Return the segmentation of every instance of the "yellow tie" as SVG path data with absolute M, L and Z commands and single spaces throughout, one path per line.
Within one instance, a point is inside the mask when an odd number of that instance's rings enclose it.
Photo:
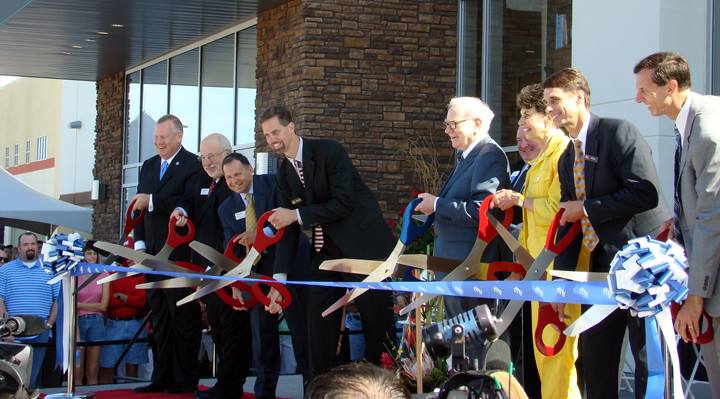
M 575 151 L 574 170 L 574 179 L 576 195 L 578 200 L 583 201 L 586 199 L 586 190 L 584 174 L 585 159 L 582 149 L 582 143 L 579 139 L 575 139 L 574 142 Z M 590 252 L 595 248 L 599 241 L 594 229 L 589 220 L 588 217 L 583 216 L 581 220 L 581 225 L 583 233 L 583 244 Z
M 246 231 L 254 231 L 256 227 L 257 223 L 256 211 L 254 205 L 253 194 L 247 192 L 246 197 L 247 204 L 246 205 Z

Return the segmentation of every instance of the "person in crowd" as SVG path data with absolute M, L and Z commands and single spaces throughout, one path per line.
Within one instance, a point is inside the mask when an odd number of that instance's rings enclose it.
M 145 216 L 134 232 L 135 248 L 154 255 L 162 248 L 167 237 L 169 218 L 185 191 L 186 185 L 194 180 L 196 175 L 202 173 L 202 168 L 197 156 L 182 147 L 183 124 L 175 115 L 166 115 L 158 119 L 154 132 L 154 146 L 158 154 L 144 161 L 140 171 L 137 190 L 138 194 L 133 197 L 135 211 L 147 210 Z M 148 385 L 135 388 L 138 393 L 165 392 L 176 394 L 196 391 L 198 378 L 197 359 L 201 336 L 199 303 L 193 302 L 180 306 L 176 306 L 177 301 L 192 293 L 192 289 L 152 289 L 147 295 L 150 308 L 154 342 L 152 382 Z M 189 246 L 182 246 L 171 253 L 171 260 L 188 260 L 190 256 Z M 163 278 L 149 275 L 147 281 L 155 281 Z
M 351 362 L 334 368 L 316 377 L 309 383 L 304 395 L 304 399 L 324 399 L 328 398 L 339 399 L 411 399 L 410 393 L 394 374 L 387 370 L 367 362 Z
M 458 97 L 450 101 L 445 122 L 445 131 L 457 156 L 457 164 L 438 194 L 424 192 L 418 195 L 422 200 L 415 210 L 426 215 L 435 215 L 434 222 L 435 236 L 433 252 L 435 256 L 461 260 L 465 259 L 470 252 L 476 240 L 479 220 L 479 208 L 485 198 L 500 189 L 509 188 L 509 162 L 502 149 L 488 134 L 494 114 L 490 108 L 478 98 L 470 97 Z M 479 301 L 473 298 L 444 297 L 447 316 L 452 317 L 477 305 Z M 496 240 L 484 251 L 482 262 L 509 260 L 510 256 L 508 249 L 500 240 Z M 476 342 L 468 346 L 468 356 L 472 359 L 480 359 L 482 354 L 482 343 Z M 480 301 L 493 306 L 495 301 Z
M 106 340 L 131 340 L 138 330 L 142 330 L 137 339 L 147 339 L 147 333 L 142 323 L 146 314 L 146 290 L 134 288 L 138 285 L 145 282 L 145 277 L 141 274 L 135 275 L 113 281 L 109 285 L 109 300 L 106 315 Z M 118 344 L 116 345 L 106 345 L 102 347 L 100 359 L 100 383 L 109 384 L 114 382 L 114 368 L 127 344 Z M 139 366 L 148 363 L 147 344 L 143 342 L 136 342 L 131 345 L 122 362 L 125 366 L 125 377 L 137 378 Z
M 533 257 L 537 257 L 543 249 L 551 222 L 557 212 L 560 199 L 560 184 L 558 172 L 558 161 L 568 145 L 569 139 L 560 129 L 556 128 L 547 112 L 543 96 L 544 90 L 541 84 L 532 84 L 523 88 L 517 96 L 516 102 L 520 112 L 518 136 L 518 150 L 528 166 L 524 187 L 498 191 L 494 198 L 493 205 L 505 210 L 515 207 L 521 208 L 523 224 L 519 236 L 519 241 Z M 576 360 L 576 339 L 568 337 L 562 350 L 553 356 L 548 357 L 540 353 L 533 344 L 534 356 L 541 382 L 541 394 L 544 399 L 582 398 L 577 383 L 577 373 L 574 365 Z M 580 315 L 580 305 L 567 305 L 565 311 L 570 317 L 570 323 Z M 532 326 L 530 338 L 534 332 L 538 321 L 538 302 L 532 302 Z M 547 342 L 554 342 L 560 337 L 547 337 Z
M 676 331 L 685 342 L 695 342 L 701 331 L 699 323 L 703 310 L 711 316 L 714 330 L 720 331 L 720 285 L 717 281 L 720 264 L 720 203 L 718 199 L 720 192 L 720 98 L 716 96 L 702 95 L 692 91 L 689 63 L 680 55 L 672 52 L 658 52 L 641 59 L 634 68 L 636 87 L 636 102 L 645 104 L 653 116 L 664 115 L 673 120 L 676 143 L 674 162 L 674 209 L 675 227 L 673 233 L 675 239 L 685 245 L 689 266 L 689 294 L 675 320 Z M 717 338 L 701 347 L 713 397 L 720 397 L 720 342 Z
M 37 246 L 37 236 L 30 232 L 25 232 L 18 237 L 18 258 L 0 268 L 0 315 L 31 315 L 41 317 L 46 320 L 46 331 L 36 337 L 20 338 L 14 338 L 19 342 L 28 344 L 39 343 L 43 344 L 48 342 L 51 328 L 55 321 L 57 313 L 57 299 L 59 292 L 59 284 L 50 285 L 46 283 L 53 277 L 45 272 L 38 257 Z M 37 387 L 39 372 L 43 363 L 46 350 L 45 346 L 33 347 L 32 367 L 29 384 L 29 388 L 33 389 Z M 5 337 L 9 341 L 13 341 L 12 337 Z
M 4 255 L 5 263 L 11 262 L 11 261 L 15 259 L 15 249 L 14 247 L 11 243 L 10 245 L 6 245 L 4 248 Z
M 108 284 L 99 285 L 92 282 L 81 288 L 77 294 L 77 311 L 78 317 L 77 322 L 78 328 L 76 337 L 79 342 L 90 343 L 97 341 L 102 341 L 106 339 L 105 316 L 109 300 L 109 288 Z M 79 363 L 75 365 L 75 372 L 74 376 L 76 385 L 82 385 L 84 377 L 86 377 L 88 386 L 98 384 L 99 362 L 101 347 L 96 345 L 88 346 L 77 346 L 80 354 Z M 93 246 L 94 241 L 90 240 L 86 243 L 83 252 L 86 263 L 99 263 L 99 256 Z M 91 275 L 81 275 L 76 282 L 80 288 Z M 104 278 L 108 273 L 101 273 L 98 278 Z
M 274 278 L 283 279 L 295 263 L 299 245 L 299 231 L 301 227 L 312 230 L 312 258 L 309 276 L 310 280 L 339 281 L 357 281 L 363 277 L 346 273 L 322 271 L 318 268 L 324 260 L 342 258 L 369 259 L 385 259 L 390 254 L 395 240 L 382 214 L 376 198 L 362 180 L 344 148 L 334 140 L 305 138 L 298 135 L 290 111 L 283 106 L 272 106 L 260 115 L 260 124 L 269 148 L 282 155 L 277 174 L 278 206 L 268 221 L 277 228 L 286 228 L 285 234 L 277 245 Z M 345 289 L 321 287 L 308 287 L 307 321 L 310 359 L 313 374 L 322 373 L 337 364 L 337 349 L 342 310 L 336 311 L 323 318 L 321 313 L 345 294 Z M 366 347 L 365 359 L 379 365 L 381 354 L 391 346 L 395 338 L 392 293 L 383 291 L 368 291 L 354 299 L 363 321 Z M 280 311 L 278 303 L 274 301 L 268 309 L 272 312 Z M 273 288 L 269 294 L 273 299 L 280 295 Z
M 189 218 L 195 226 L 195 240 L 210 246 L 219 252 L 223 253 L 223 231 L 217 211 L 219 206 L 231 193 L 223 173 L 222 163 L 224 158 L 233 151 L 231 144 L 225 136 L 219 133 L 213 133 L 204 138 L 200 144 L 200 160 L 205 173 L 198 173 L 193 180 L 188 182 L 184 196 L 178 202 L 173 214 L 177 220 L 176 224 L 183 227 Z M 209 390 L 197 392 L 196 397 L 204 399 L 217 398 L 234 398 L 243 396 L 243 386 L 250 368 L 251 348 L 250 319 L 247 312 L 238 312 L 221 300 L 217 294 L 213 293 L 201 299 L 206 306 L 207 316 L 219 361 L 217 372 L 217 383 Z M 207 267 L 212 265 L 204 258 L 193 251 L 192 256 L 193 263 Z
M 562 128 L 572 139 L 558 162 L 561 195 L 559 207 L 565 209 L 560 222 L 566 228 L 558 234 L 563 235 L 570 223 L 578 222 L 582 223 L 582 232 L 556 259 L 554 268 L 562 270 L 584 270 L 607 273 L 614 255 L 632 238 L 648 235 L 655 236 L 666 226 L 670 216 L 660 195 L 658 180 L 650 149 L 637 128 L 625 120 L 605 118 L 590 113 L 590 88 L 586 78 L 577 69 L 565 68 L 548 77 L 543 84 L 547 111 L 556 126 Z M 623 338 L 627 326 L 631 350 L 635 359 L 635 397 L 644 397 L 647 379 L 644 322 L 630 315 L 628 310 L 618 309 L 602 321 L 580 335 L 579 347 L 582 379 L 588 398 L 618 398 L 618 371 Z M 561 322 L 570 319 L 569 308 L 562 304 L 552 304 Z
M 276 180 L 275 175 L 254 175 L 254 170 L 245 156 L 238 153 L 232 153 L 225 158 L 222 166 L 228 186 L 233 193 L 219 206 L 218 213 L 223 227 L 226 243 L 233 239 L 242 245 L 236 246 L 236 255 L 242 258 L 246 254 L 244 248 L 253 244 L 258 217 L 277 207 Z M 252 336 L 253 361 L 257 376 L 254 389 L 256 398 L 274 398 L 280 369 L 279 315 L 266 311 L 262 306 L 258 305 L 250 309 Z M 297 365 L 305 380 L 309 380 L 310 369 L 307 349 L 306 302 L 306 288 L 299 286 L 287 286 L 293 297 L 291 306 L 283 312 L 291 332 L 294 352 Z M 310 246 L 306 235 L 299 233 L 299 251 L 290 270 L 288 278 L 295 280 L 305 280 L 310 258 Z M 257 273 L 272 276 L 276 259 L 274 246 L 265 250 L 260 260 L 254 268 Z M 234 296 L 240 299 L 240 292 L 234 288 Z

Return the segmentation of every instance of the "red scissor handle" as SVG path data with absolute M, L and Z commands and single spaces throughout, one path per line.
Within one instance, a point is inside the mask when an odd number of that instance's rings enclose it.
M 493 281 L 498 280 L 497 273 L 504 272 L 517 273 L 525 278 L 526 272 L 525 268 L 521 265 L 517 263 L 506 261 L 500 261 L 494 262 L 488 264 L 487 274 L 486 281 Z
M 137 216 L 133 218 L 133 207 L 137 199 L 135 199 L 130 203 L 126 212 L 126 218 L 123 232 L 124 232 L 123 242 L 124 240 L 143 219 L 146 211 L 139 211 Z
M 567 234 L 557 243 L 555 243 L 556 238 L 560 225 L 560 220 L 565 210 L 564 208 L 560 208 L 553 219 L 546 238 L 545 248 L 546 248 L 556 254 L 558 254 L 565 250 L 578 234 L 581 229 L 581 225 L 580 221 L 574 222 Z
M 177 220 L 174 216 L 171 216 L 168 223 L 168 236 L 165 244 L 172 248 L 176 248 L 182 245 L 190 243 L 194 239 L 195 233 L 195 229 L 194 225 L 190 219 L 186 218 L 188 230 L 187 234 L 182 234 L 178 232 L 178 228 L 175 224 Z
M 277 290 L 282 296 L 283 300 L 278 303 L 283 309 L 287 309 L 292 302 L 292 296 L 285 284 L 280 283 L 268 276 L 262 275 L 254 276 L 268 282 L 261 282 L 256 284 L 251 287 L 254 296 L 262 305 L 267 306 L 270 304 L 270 300 L 267 295 L 265 295 L 261 288 L 262 285 L 267 285 Z
M 265 232 L 264 228 L 269 218 L 273 213 L 273 211 L 267 211 L 257 220 L 256 235 L 253 245 L 257 252 L 261 253 L 262 251 L 278 242 L 282 237 L 284 233 L 284 228 L 278 229 L 272 236 L 268 236 Z
M 240 235 L 236 234 L 228 241 L 224 254 L 225 257 L 234 261 L 238 263 L 242 263 L 242 259 L 238 258 L 236 254 L 235 253 L 235 247 L 237 247 L 241 245 L 243 245 L 238 242 L 234 240 Z
M 494 197 L 494 194 L 490 194 L 483 200 L 479 209 L 479 215 L 478 238 L 485 242 L 489 243 L 497 236 L 497 232 L 494 227 L 490 223 L 487 214 Z M 513 217 L 512 207 L 504 212 L 504 218 L 502 222 L 502 225 L 507 228 L 511 224 Z
M 563 332 L 567 326 L 564 322 L 560 321 L 556 313 L 549 304 L 539 304 L 538 315 L 538 322 L 534 334 L 535 344 L 541 354 L 550 357 L 556 355 L 563 347 L 566 340 L 566 336 Z M 553 326 L 559 333 L 558 341 L 552 346 L 545 344 L 543 337 L 543 332 L 548 325 Z
M 705 331 L 700 334 L 697 339 L 696 343 L 701 344 L 707 344 L 713 341 L 714 335 L 714 331 L 712 325 L 712 319 L 703 309 L 702 315 L 702 319 L 703 323 L 700 327 L 701 331 L 705 326 Z M 675 319 L 677 315 L 681 308 L 681 305 L 673 301 L 670 306 L 672 318 Z M 688 330 L 687 332 L 688 337 L 690 335 Z

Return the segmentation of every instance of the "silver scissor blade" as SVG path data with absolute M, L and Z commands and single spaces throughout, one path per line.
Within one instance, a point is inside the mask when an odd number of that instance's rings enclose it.
M 400 310 L 400 315 L 402 316 L 406 314 L 424 304 L 436 297 L 438 295 L 428 294 L 423 294 L 412 302 Z
M 94 244 L 95 247 L 109 252 L 117 255 L 121 257 L 135 261 L 136 263 L 140 263 L 146 259 L 153 258 L 153 255 L 148 254 L 143 252 L 136 251 L 121 245 L 100 241 L 99 241 Z
M 522 307 L 525 301 L 510 301 L 501 314 L 498 320 L 496 325 L 497 331 L 498 336 L 502 335 L 507 329 L 518 313 Z
M 320 270 L 324 270 L 348 273 L 368 275 L 380 266 L 384 262 L 380 261 L 355 259 L 354 259 L 342 258 L 344 259 L 334 259 L 323 261 L 319 267 Z
M 153 282 L 149 282 L 143 283 L 136 285 L 136 289 L 176 288 L 183 288 L 194 287 L 200 284 L 201 279 L 195 279 L 180 277 L 176 278 L 168 279 Z
M 194 251 L 200 255 L 205 258 L 213 264 L 221 268 L 225 271 L 229 272 L 239 265 L 238 264 L 225 256 L 214 248 L 206 244 L 196 241 L 192 241 L 189 245 Z
M 494 227 L 498 234 L 508 246 L 515 256 L 517 262 L 523 266 L 528 271 L 535 260 L 511 233 L 490 213 L 488 213 L 487 217 L 492 226 Z

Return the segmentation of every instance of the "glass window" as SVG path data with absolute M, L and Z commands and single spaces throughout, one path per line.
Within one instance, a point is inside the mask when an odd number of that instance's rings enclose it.
M 13 160 L 13 165 L 16 166 L 18 165 L 19 161 L 19 146 L 18 144 L 14 144 L 14 148 L 13 155 L 14 153 Z
M 47 136 L 41 136 L 43 137 L 38 137 L 36 140 L 36 160 L 45 160 L 47 157 Z
M 233 124 L 234 112 L 234 47 L 235 35 L 232 34 L 202 47 L 201 106 L 201 138 L 205 137 L 212 133 L 220 133 L 224 135 L 234 144 L 234 128 Z
M 6 169 L 7 168 L 8 168 L 10 164 L 10 151 L 9 147 L 5 147 L 4 165 Z
M 255 113 L 256 79 L 255 75 L 256 67 L 257 43 L 257 30 L 255 26 L 251 28 L 238 32 L 237 81 L 237 118 L 236 127 L 237 131 L 235 144 L 244 148 L 247 147 L 254 148 L 255 144 Z
M 198 152 L 199 128 L 199 57 L 199 49 L 194 49 L 170 59 L 170 113 L 180 118 L 184 126 L 183 141 L 183 146 L 188 150 L 192 152 Z
M 560 69 L 571 66 L 571 44 L 572 0 L 552 0 L 532 1 L 510 0 L 502 2 L 473 0 L 464 0 L 459 3 L 463 8 L 459 40 L 458 74 L 459 80 L 458 90 L 460 95 L 479 96 L 487 102 L 495 114 L 490 133 L 493 138 L 503 146 L 514 146 L 516 142 L 516 132 L 519 113 L 515 105 L 515 96 L 524 85 L 541 82 L 550 74 Z
M 120 212 L 121 218 L 120 226 L 121 232 L 124 227 L 125 221 L 125 216 L 131 199 L 137 192 L 137 186 L 131 186 L 125 187 L 124 185 L 122 189 L 121 206 L 121 214 Z
M 31 143 L 28 139 L 28 141 L 26 141 L 25 152 L 25 163 L 29 163 L 30 161 L 31 156 L 31 152 L 30 146 L 31 148 Z
M 161 117 L 167 113 L 168 105 L 168 100 L 167 95 L 168 91 L 167 80 L 167 60 L 146 68 L 142 72 L 142 113 L 140 126 L 141 130 L 140 151 L 140 160 L 141 162 L 156 154 L 153 142 L 153 134 L 156 122 Z
M 127 111 L 126 109 L 127 123 L 124 141 L 124 164 L 130 164 L 139 162 L 139 149 L 141 113 L 141 100 L 140 72 L 138 71 L 126 76 L 127 84 Z

